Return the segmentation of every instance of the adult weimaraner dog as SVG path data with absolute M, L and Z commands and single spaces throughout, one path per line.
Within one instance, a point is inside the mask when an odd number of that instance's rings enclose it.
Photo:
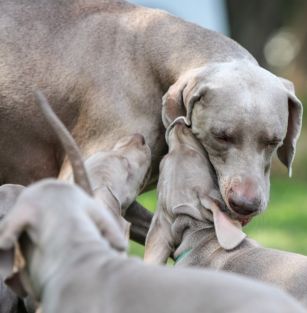
M 216 269 L 230 271 L 271 283 L 283 288 L 307 306 L 307 256 L 261 247 L 254 241 L 247 239 L 237 223 L 225 214 L 225 209 L 215 181 L 213 172 L 204 150 L 193 137 L 192 132 L 183 124 L 176 121 L 167 132 L 169 147 L 169 154 L 162 160 L 158 188 L 158 207 L 153 219 L 146 241 L 145 254 L 145 260 L 152 263 L 165 263 L 169 256 L 173 256 L 177 260 L 176 265 L 185 266 L 210 267 Z
M 162 117 L 166 126 L 179 115 L 185 116 L 195 135 L 208 152 L 209 158 L 217 174 L 221 194 L 228 208 L 244 223 L 266 207 L 269 191 L 269 174 L 272 155 L 276 151 L 280 159 L 288 168 L 290 174 L 297 140 L 301 129 L 302 105 L 296 97 L 291 83 L 272 74 L 259 66 L 254 58 L 241 46 L 220 34 L 205 29 L 162 11 L 140 7 L 121 0 L 75 0 L 71 1 L 49 0 L 14 0 L 0 2 L 0 57 L 0 87 L 1 131 L 0 145 L 5 148 L 0 157 L 0 182 L 5 183 L 19 183 L 25 185 L 46 176 L 68 176 L 69 163 L 64 161 L 64 152 L 56 137 L 44 123 L 44 119 L 37 115 L 32 91 L 37 87 L 43 89 L 58 115 L 73 134 L 86 158 L 98 151 L 111 148 L 124 135 L 139 133 L 143 135 L 151 150 L 152 160 L 152 174 L 147 187 L 157 180 L 159 162 L 166 151 L 166 145 L 163 134 L 165 130 L 161 118 L 161 100 L 164 95 Z
M 31 295 L 40 302 L 44 313 L 108 312 L 119 313 L 167 312 L 172 313 L 195 312 L 260 313 L 293 313 L 306 311 L 288 295 L 272 287 L 228 273 L 220 273 L 208 270 L 180 269 L 145 265 L 142 261 L 126 257 L 119 253 L 117 248 L 122 249 L 125 245 L 125 240 L 113 216 L 96 201 L 77 186 L 51 179 L 46 179 L 29 186 L 19 197 L 16 204 L 0 225 L 0 249 L 10 251 L 18 241 L 20 249 L 19 267 L 22 284 Z

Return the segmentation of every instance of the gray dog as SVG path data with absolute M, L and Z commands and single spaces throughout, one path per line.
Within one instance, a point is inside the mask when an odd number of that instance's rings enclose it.
M 214 180 L 214 174 L 206 157 L 205 152 L 193 136 L 190 130 L 182 123 L 175 122 L 173 126 L 168 133 L 169 153 L 163 160 L 161 164 L 161 170 L 158 187 L 158 208 L 154 216 L 146 241 L 145 260 L 152 263 L 165 263 L 168 257 L 172 254 L 177 261 L 176 265 L 185 266 L 196 266 L 209 267 L 238 273 L 277 285 L 290 293 L 307 306 L 307 257 L 300 255 L 261 247 L 255 242 L 249 239 L 244 239 L 245 235 L 242 231 L 240 225 L 225 214 L 225 209 Z
M 44 119 L 36 114 L 32 90 L 38 87 L 44 90 L 54 109 L 75 137 L 85 158 L 99 151 L 109 149 L 123 136 L 138 133 L 143 135 L 151 150 L 152 160 L 152 176 L 147 185 L 156 182 L 159 162 L 167 149 L 163 135 L 165 130 L 161 118 L 161 100 L 164 94 L 162 118 L 166 126 L 179 115 L 185 115 L 193 132 L 208 152 L 209 158 L 217 173 L 221 194 L 228 207 L 242 222 L 266 208 L 269 191 L 269 177 L 271 157 L 276 150 L 281 161 L 288 167 L 290 172 L 301 127 L 302 105 L 295 95 L 292 84 L 264 70 L 245 49 L 226 37 L 160 11 L 136 6 L 121 0 L 77 0 L 71 1 L 49 0 L 34 1 L 30 0 L 1 0 L 0 5 L 0 56 L 1 60 L 0 71 L 1 120 L 0 125 L 0 145 L 5 148 L 0 157 L 0 182 L 27 184 L 42 177 L 64 175 L 69 171 L 69 163 L 64 161 L 64 152 L 54 133 L 46 127 Z
M 135 134 L 130 136 L 126 136 L 118 141 L 114 147 L 108 151 L 101 151 L 94 154 L 85 161 L 85 166 L 94 192 L 95 198 L 99 200 L 103 206 L 107 208 L 119 217 L 125 216 L 128 208 L 134 201 L 142 189 L 150 172 L 150 149 L 145 143 L 143 135 Z M 120 222 L 127 238 L 129 236 L 129 224 L 121 217 Z
M 204 149 L 196 139 L 189 128 L 185 124 L 184 119 L 178 118 L 168 127 L 166 135 L 169 146 L 169 152 L 163 159 L 160 166 L 160 173 L 158 185 L 158 206 L 153 218 L 146 240 L 145 253 L 144 258 L 146 262 L 157 263 L 166 263 L 168 257 L 175 253 L 175 257 L 182 253 L 176 248 L 181 244 L 185 230 L 185 224 L 179 224 L 183 216 L 188 216 L 198 221 L 212 221 L 206 225 L 212 229 L 214 223 L 218 239 L 221 246 L 226 249 L 232 249 L 239 245 L 246 236 L 241 230 L 241 224 L 237 221 L 230 218 L 221 211 L 226 211 L 214 177 L 214 172 L 210 163 L 207 157 Z

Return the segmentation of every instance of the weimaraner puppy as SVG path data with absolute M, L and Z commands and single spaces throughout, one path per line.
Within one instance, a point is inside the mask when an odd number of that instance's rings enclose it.
M 175 252 L 176 248 L 181 242 L 184 229 L 178 230 L 177 220 L 182 216 L 190 216 L 199 221 L 214 220 L 217 236 L 222 247 L 226 249 L 232 249 L 241 243 L 245 236 L 241 229 L 241 223 L 230 218 L 222 212 L 226 210 L 217 186 L 216 180 L 214 180 L 214 172 L 203 148 L 186 125 L 183 118 L 177 118 L 168 128 L 166 135 L 169 146 L 169 152 L 163 159 L 160 166 L 160 173 L 158 185 L 158 205 L 146 239 L 145 252 L 144 258 L 146 262 L 166 264 L 167 259 Z M 179 233 L 174 233 L 174 225 L 177 225 L 176 231 Z
M 260 247 L 256 242 L 246 238 L 239 224 L 224 213 L 225 209 L 214 180 L 214 173 L 210 168 L 210 164 L 203 149 L 193 137 L 191 131 L 181 122 L 175 121 L 168 132 L 169 154 L 162 160 L 158 189 L 158 207 L 153 219 L 146 241 L 145 260 L 152 263 L 165 263 L 169 255 L 174 256 L 177 266 L 200 266 L 229 271 L 241 274 L 277 285 L 290 293 L 307 306 L 307 257 L 292 253 Z
M 135 200 L 142 189 L 150 172 L 150 149 L 145 143 L 143 135 L 135 134 L 120 139 L 112 149 L 108 151 L 101 151 L 96 153 L 84 161 L 91 185 L 94 191 L 95 198 L 99 200 L 103 206 L 107 208 L 119 217 L 125 216 L 128 208 Z M 127 237 L 129 237 L 129 232 L 130 224 L 121 217 L 121 224 Z
M 62 143 L 69 158 L 72 162 L 74 171 L 79 173 L 75 177 L 83 177 L 86 169 L 89 178 L 84 181 L 81 179 L 81 185 L 86 185 L 86 190 L 97 199 L 100 201 L 103 206 L 115 214 L 128 239 L 129 236 L 129 223 L 124 220 L 121 216 L 125 215 L 128 208 L 133 202 L 145 184 L 150 172 L 150 150 L 144 140 L 143 136 L 139 134 L 130 135 L 120 139 L 111 150 L 97 152 L 85 161 L 85 168 L 83 168 L 83 163 L 79 161 L 81 157 L 78 146 L 68 131 L 53 111 L 44 95 L 41 91 L 37 91 L 36 93 L 38 106 L 48 122 L 57 134 Z M 68 177 L 70 181 L 73 181 L 73 177 Z
M 227 273 L 218 273 L 210 270 L 178 269 L 146 265 L 141 261 L 121 255 L 117 249 L 121 250 L 125 245 L 125 240 L 113 216 L 96 201 L 77 186 L 51 179 L 45 179 L 30 186 L 20 195 L 15 206 L 0 224 L 0 249 L 10 251 L 18 241 L 20 251 L 19 260 L 22 284 L 40 302 L 44 313 L 108 312 L 119 313 L 151 313 L 162 312 L 174 313 L 193 312 L 262 313 L 293 313 L 306 311 L 287 294 L 270 286 Z
M 37 2 L 30 0 L 0 1 L 0 54 L 1 58 L 0 77 L 1 118 L 0 127 L 0 146 L 7 147 L 0 155 L 0 182 L 5 183 L 13 182 L 26 185 L 30 182 L 46 176 L 65 176 L 69 169 L 69 162 L 64 162 L 64 152 L 54 133 L 45 126 L 45 120 L 37 114 L 32 90 L 38 87 L 43 89 L 58 115 L 75 137 L 85 158 L 101 150 L 108 150 L 123 136 L 138 133 L 142 134 L 151 150 L 152 162 L 152 175 L 146 187 L 157 181 L 159 163 L 166 151 L 164 136 L 165 129 L 160 116 L 167 127 L 178 115 L 186 116 L 193 133 L 207 150 L 210 160 L 217 173 L 221 194 L 228 208 L 242 221 L 260 212 L 266 207 L 269 191 L 269 177 L 271 158 L 276 149 L 280 159 L 288 168 L 290 174 L 297 140 L 301 129 L 302 105 L 296 97 L 292 84 L 272 74 L 259 66 L 254 58 L 242 47 L 227 37 L 185 21 L 162 11 L 140 7 L 121 0 L 76 0 L 72 1 L 44 0 Z M 161 100 L 164 94 L 163 109 L 161 114 Z

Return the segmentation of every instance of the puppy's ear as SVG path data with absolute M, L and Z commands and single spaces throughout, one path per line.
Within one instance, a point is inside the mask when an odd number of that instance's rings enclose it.
M 87 211 L 90 217 L 101 233 L 106 239 L 112 247 L 119 251 L 126 251 L 128 244 L 124 236 L 123 232 L 113 216 L 111 212 L 99 205 L 99 203 L 95 203 L 88 207 Z
M 145 262 L 153 264 L 165 264 L 168 258 L 173 251 L 170 242 L 172 242 L 170 234 L 171 230 L 171 225 L 166 221 L 160 213 L 156 213 L 153 218 L 151 225 L 146 238 L 144 258 Z
M 5 282 L 18 296 L 22 298 L 26 296 L 28 294 L 21 279 L 21 270 L 23 270 L 26 264 L 25 260 L 22 254 L 18 243 L 15 244 L 14 252 L 14 256 L 13 267 L 9 276 L 5 278 Z
M 294 88 L 293 84 L 289 81 L 285 79 L 281 78 L 282 82 L 286 89 L 288 96 L 288 105 L 289 111 L 288 122 L 287 133 L 282 146 L 278 148 L 277 153 L 278 157 L 283 164 L 288 168 L 289 178 L 292 174 L 292 163 L 294 159 L 295 155 L 296 145 L 298 139 L 301 131 L 302 123 L 303 108 L 302 104 L 298 98 L 296 97 Z
M 25 266 L 25 261 L 23 257 L 19 247 L 18 242 L 17 242 L 10 246 L 5 245 L 5 249 L 0 249 L 0 275 L 3 279 L 6 284 L 20 297 L 26 297 L 27 293 L 21 281 L 20 272 Z
M 18 246 L 18 240 L 21 234 L 25 229 L 26 225 L 29 223 L 24 219 L 25 215 L 15 216 L 14 212 L 11 212 L 14 214 L 10 214 L 4 218 L 0 225 L 0 276 L 2 276 L 6 283 L 11 289 L 21 297 L 23 297 L 27 294 L 20 279 L 19 271 L 25 267 L 25 261 Z
M 178 117 L 181 116 L 185 117 L 185 121 L 188 126 L 192 125 L 191 124 L 191 117 L 193 109 L 194 104 L 203 96 L 207 88 L 205 82 L 201 83 L 202 79 L 200 79 L 199 74 L 203 69 L 195 69 L 188 72 L 181 77 L 171 86 L 167 92 L 163 97 L 162 102 L 162 119 L 163 123 L 166 128 Z

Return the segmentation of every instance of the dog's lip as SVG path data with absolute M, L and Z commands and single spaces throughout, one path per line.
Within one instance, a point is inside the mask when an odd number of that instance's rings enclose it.
M 243 227 L 244 226 L 247 225 L 251 220 L 254 215 L 244 216 L 240 215 L 225 207 L 221 208 L 221 211 L 232 219 L 235 220 L 239 221 Z
M 251 221 L 252 217 L 245 217 L 243 218 L 239 218 L 238 220 L 241 224 L 243 226 L 247 225 L 250 221 Z

